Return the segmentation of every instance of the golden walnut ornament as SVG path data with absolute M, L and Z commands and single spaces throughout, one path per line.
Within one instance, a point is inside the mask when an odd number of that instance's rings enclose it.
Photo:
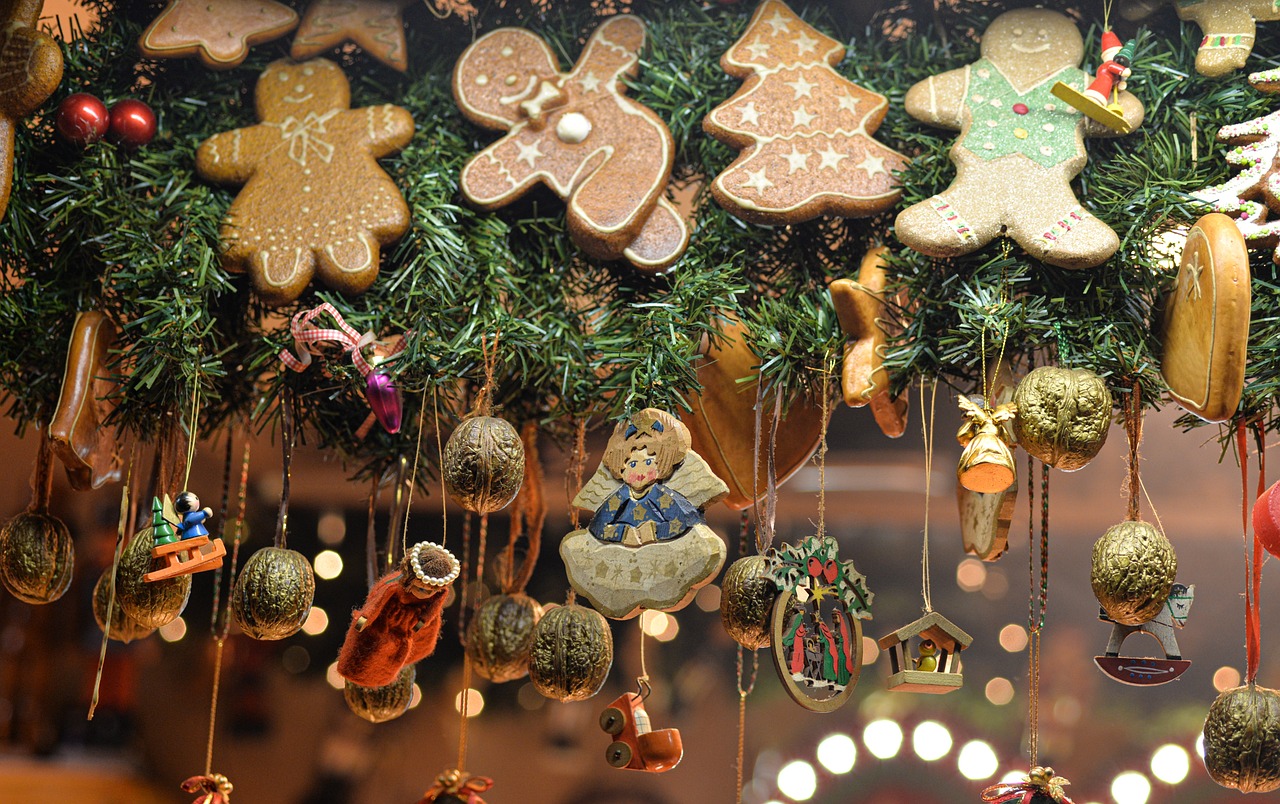
M 1123 625 L 1138 625 L 1153 619 L 1165 604 L 1175 579 L 1177 568 L 1177 557 L 1168 539 L 1151 524 L 1139 521 L 1126 521 L 1112 527 L 1093 545 L 1091 583 L 1096 597 L 1111 619 Z
M 134 640 L 148 637 L 155 629 L 138 623 L 125 612 L 118 597 L 111 611 L 109 638 L 126 644 Z M 110 576 L 111 571 L 109 567 L 102 574 L 94 586 L 92 607 L 94 616 L 100 630 L 107 631 L 107 611 L 110 601 L 112 583 Z
M 192 576 L 188 574 L 152 582 L 145 581 L 144 576 L 154 569 L 155 560 L 152 553 L 155 543 L 153 528 L 147 527 L 135 534 L 122 553 L 116 579 L 117 603 L 134 622 L 146 628 L 158 628 L 171 622 L 181 614 L 187 603 L 192 586 Z
M 1082 468 L 1096 456 L 1106 441 L 1112 413 L 1112 396 L 1101 378 L 1087 369 L 1070 369 L 1054 367 L 1040 367 L 1028 374 L 1016 388 L 1013 401 L 1017 409 L 1014 428 L 1018 444 L 1048 466 L 1065 471 L 1073 471 Z
M 0 580 L 8 591 L 22 601 L 32 604 L 44 604 L 58 600 L 67 590 L 71 582 L 74 564 L 74 544 L 67 526 L 60 520 L 46 513 L 29 511 L 14 516 L 0 531 Z
M 232 596 L 232 609 L 236 622 L 247 635 L 257 640 L 277 640 L 287 638 L 300 630 L 310 611 L 315 591 L 315 580 L 310 562 L 300 553 L 285 548 L 267 547 L 258 551 L 247 560 L 235 583 Z
M 526 594 L 517 592 L 512 594 L 497 594 L 487 598 L 474 615 L 467 630 L 466 652 L 477 675 L 490 681 L 499 683 L 518 679 L 528 675 L 530 651 L 533 643 L 535 628 L 542 615 L 542 607 Z
M 725 573 L 721 583 L 720 613 L 723 626 L 730 637 L 742 646 L 752 650 L 768 647 L 771 643 L 770 624 L 773 606 L 778 594 L 777 586 L 770 573 L 770 563 L 764 556 L 754 555 L 741 558 L 734 562 Z
M 416 673 L 416 664 L 406 664 L 390 684 L 378 687 L 364 687 L 346 679 L 344 687 L 344 698 L 349 709 L 358 716 L 372 723 L 386 722 L 398 718 L 406 712 L 411 702 Z
M 613 655 L 612 635 L 607 622 L 598 611 L 575 604 L 553 607 L 545 612 L 535 627 L 533 644 L 530 654 L 529 673 L 532 683 L 543 696 L 562 702 L 585 700 L 595 695 L 603 685 L 611 667 Z
M 1222 692 L 1211 706 L 1204 725 L 1204 763 L 1209 774 L 1217 784 L 1245 793 L 1269 792 L 1280 788 L 1280 692 L 1250 684 Z
M 444 448 L 442 468 L 446 488 L 450 497 L 464 508 L 482 514 L 498 511 L 507 506 L 519 492 L 524 476 L 525 457 L 523 444 L 515 428 L 503 419 L 489 416 L 476 416 L 465 420 L 453 431 Z

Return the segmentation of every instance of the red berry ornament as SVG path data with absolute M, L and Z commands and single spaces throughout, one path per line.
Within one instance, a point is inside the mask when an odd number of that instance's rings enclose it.
M 83 147 L 96 143 L 107 133 L 110 123 L 110 116 L 104 103 L 95 96 L 85 93 L 76 93 L 67 97 L 60 103 L 56 116 L 56 127 L 60 135 L 70 143 Z
M 156 136 L 157 124 L 155 115 L 148 105 L 136 99 L 124 99 L 115 104 L 110 111 L 110 134 L 113 140 L 126 147 L 139 148 L 148 144 Z

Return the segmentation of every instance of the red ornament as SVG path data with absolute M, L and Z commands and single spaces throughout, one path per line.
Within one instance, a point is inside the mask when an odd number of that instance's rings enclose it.
M 1278 490 L 1279 482 L 1266 490 L 1255 502 L 1252 514 L 1252 519 L 1255 536 L 1268 553 L 1275 555 L 1280 555 L 1280 494 Z
M 1015 113 L 1019 115 L 1025 115 L 1029 113 L 1029 108 L 1026 104 L 1020 103 L 1016 103 L 1012 108 Z
M 110 113 L 110 134 L 113 140 L 126 147 L 139 148 L 148 144 L 155 136 L 157 129 L 157 122 L 154 113 L 147 104 L 135 99 L 126 99 L 120 101 L 113 106 Z
M 110 123 L 110 116 L 106 106 L 99 98 L 87 93 L 75 93 L 64 99 L 59 105 L 56 116 L 56 127 L 60 135 L 70 143 L 83 147 L 96 143 L 107 133 Z

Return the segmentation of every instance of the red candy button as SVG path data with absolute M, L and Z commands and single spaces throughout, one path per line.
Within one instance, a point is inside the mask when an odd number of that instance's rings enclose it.
M 1026 104 L 1020 103 L 1016 103 L 1012 108 L 1014 112 L 1020 115 L 1025 115 L 1029 113 L 1029 108 Z

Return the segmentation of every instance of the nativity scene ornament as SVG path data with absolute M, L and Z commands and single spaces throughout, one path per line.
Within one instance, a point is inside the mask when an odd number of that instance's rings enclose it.
M 852 561 L 840 561 L 836 539 L 826 535 L 813 535 L 795 545 L 785 545 L 770 556 L 770 574 L 779 591 L 771 616 L 772 648 L 775 667 L 788 694 L 804 708 L 817 712 L 834 712 L 850 698 L 862 668 L 863 649 L 861 619 L 871 619 L 870 605 L 874 597 Z
M 560 551 L 572 587 L 606 617 L 629 620 L 645 609 L 672 611 L 685 607 L 697 590 L 715 578 L 724 563 L 726 551 L 722 539 L 705 524 L 704 509 L 727 495 L 730 489 L 691 448 L 691 434 L 679 420 L 665 411 L 648 408 L 617 424 L 598 470 L 573 501 L 574 506 L 595 512 L 587 527 L 572 532 L 561 541 Z

